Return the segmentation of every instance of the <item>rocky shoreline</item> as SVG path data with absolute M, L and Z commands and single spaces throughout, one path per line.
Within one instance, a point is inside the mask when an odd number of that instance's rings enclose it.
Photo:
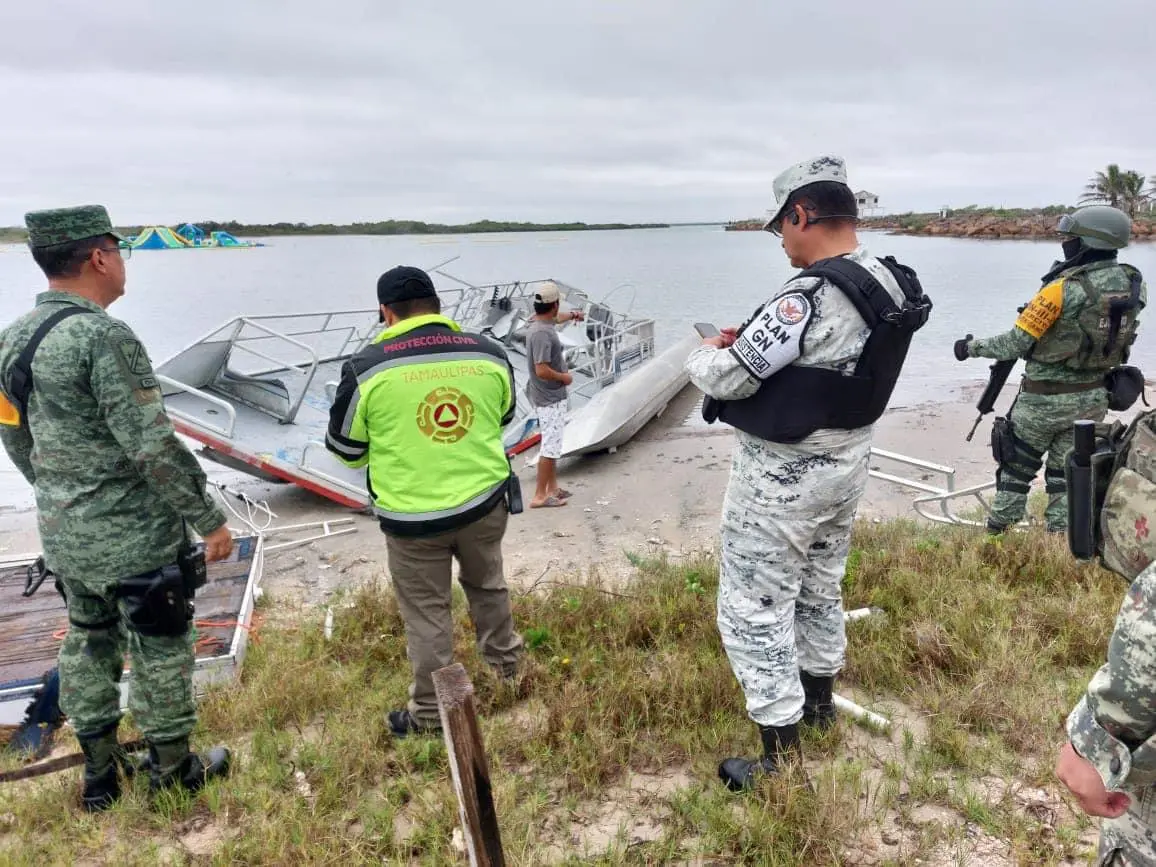
M 1052 214 L 1004 215 L 967 213 L 943 217 L 936 214 L 909 214 L 863 218 L 860 223 L 862 229 L 917 236 L 995 239 L 1057 240 L 1056 225 L 1059 216 Z M 1156 241 L 1156 217 L 1146 217 L 1133 220 L 1132 241 Z M 766 220 L 735 220 L 725 226 L 725 231 L 749 231 L 762 230 Z
M 894 234 L 923 236 L 1000 239 L 1057 240 L 1056 228 L 1058 217 L 1054 215 L 1005 216 L 968 214 L 943 217 L 936 215 L 907 215 L 867 218 L 863 221 L 863 229 L 887 230 Z M 1132 221 L 1132 241 L 1156 241 L 1156 220 L 1146 218 Z

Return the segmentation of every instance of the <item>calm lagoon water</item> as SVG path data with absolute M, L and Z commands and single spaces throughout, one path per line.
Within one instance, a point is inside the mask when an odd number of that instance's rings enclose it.
M 398 263 L 429 267 L 457 255 L 447 271 L 476 284 L 553 277 L 585 290 L 591 298 L 655 319 L 659 346 L 675 341 L 699 320 L 737 326 L 793 273 L 775 237 L 763 232 L 724 232 L 721 227 L 682 227 L 673 229 L 445 236 L 265 238 L 265 248 L 135 251 L 128 265 L 128 292 L 110 311 L 137 330 L 156 364 L 236 315 L 373 308 L 377 275 Z M 863 232 L 861 239 L 875 255 L 891 255 L 914 268 L 935 305 L 928 325 L 915 336 L 892 406 L 957 398 L 959 388 L 985 379 L 986 361 L 956 362 L 951 353 L 951 342 L 968 332 L 984 337 L 1011 328 L 1018 307 L 1032 295 L 1061 248 L 1050 242 L 918 238 Z M 0 323 L 7 323 L 27 309 L 45 281 L 23 245 L 0 245 Z M 0 507 L 28 499 L 26 487 L 0 453 Z M 1142 326 L 1132 360 L 1151 374 L 1156 372 L 1156 325 Z M 1120 255 L 1149 276 L 1156 275 L 1156 244 L 1137 244 Z M 435 276 L 439 287 L 452 288 L 453 282 Z

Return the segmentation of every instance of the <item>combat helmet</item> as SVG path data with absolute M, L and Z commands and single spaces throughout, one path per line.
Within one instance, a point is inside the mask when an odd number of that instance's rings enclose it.
M 1102 250 L 1117 250 L 1127 246 L 1130 238 L 1131 220 L 1122 210 L 1106 205 L 1093 205 L 1080 208 L 1070 214 L 1062 215 L 1056 229 L 1062 235 L 1080 238 L 1087 247 Z

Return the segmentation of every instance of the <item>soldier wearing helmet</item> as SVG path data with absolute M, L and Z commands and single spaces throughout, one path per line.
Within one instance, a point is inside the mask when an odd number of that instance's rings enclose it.
M 1137 332 L 1139 314 L 1146 303 L 1146 288 L 1138 269 L 1117 262 L 1117 251 L 1129 244 L 1131 219 L 1116 207 L 1087 206 L 1061 217 L 1057 227 L 1064 255 L 1042 278 L 1042 289 L 1021 309 L 1013 329 L 996 337 L 975 339 L 970 334 L 954 343 L 954 354 L 959 361 L 979 357 L 1005 361 L 1026 358 L 1025 374 L 1006 423 L 1001 420 L 993 427 L 992 446 L 998 464 L 996 476 L 997 491 L 987 523 L 988 531 L 996 535 L 1024 518 L 1030 485 L 1046 461 L 1045 487 L 1049 500 L 1045 515 L 1049 532 L 1064 532 L 1068 526 L 1064 458 L 1073 443 L 1073 423 L 1079 419 L 1102 420 L 1107 410 L 1127 409 L 1143 390 L 1143 374 L 1126 363 Z

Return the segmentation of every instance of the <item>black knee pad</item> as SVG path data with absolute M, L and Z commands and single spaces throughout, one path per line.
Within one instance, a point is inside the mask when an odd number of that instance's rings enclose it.
M 179 568 L 174 564 L 149 573 L 124 579 L 119 582 L 118 594 L 123 600 L 128 627 L 142 636 L 181 636 L 187 633 L 193 614 L 192 604 L 186 596 L 185 582 Z

